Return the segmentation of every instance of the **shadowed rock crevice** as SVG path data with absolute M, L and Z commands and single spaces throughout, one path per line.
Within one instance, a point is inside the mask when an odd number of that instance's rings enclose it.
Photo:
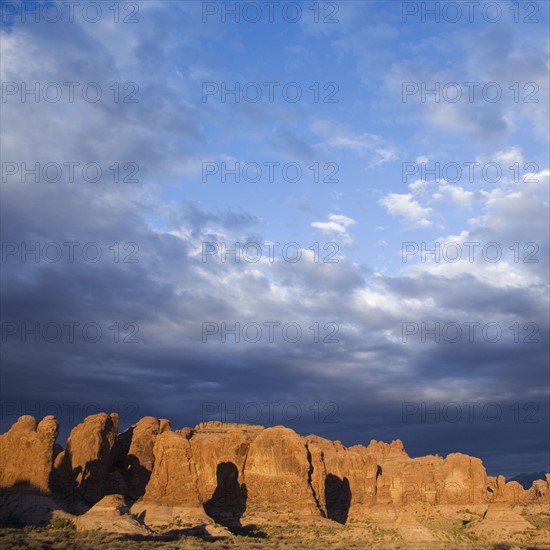
M 325 492 L 327 515 L 328 518 L 339 523 L 344 524 L 347 522 L 349 511 L 351 504 L 351 493 L 349 481 L 346 477 L 342 479 L 337 476 L 332 474 L 328 474 L 325 480 Z
M 110 473 L 113 468 L 113 459 L 112 450 L 117 436 L 119 419 L 117 414 L 99 413 L 86 418 L 84 422 L 78 425 L 72 430 L 67 442 L 66 450 L 59 453 L 55 460 L 55 473 L 52 478 L 55 491 L 72 498 L 80 498 L 89 505 L 93 505 L 103 498 L 110 491 Z
M 238 482 L 238 469 L 231 461 L 218 464 L 216 472 L 217 484 L 211 499 L 204 504 L 205 511 L 216 522 L 229 528 L 238 528 L 242 527 L 240 521 L 246 509 L 247 494 L 246 485 Z
M 115 470 L 111 479 L 113 489 L 135 500 L 143 496 L 150 479 L 154 465 L 154 446 L 157 436 L 165 431 L 170 431 L 169 421 L 152 417 L 145 417 L 116 437 L 112 453 Z
M 321 503 L 317 494 L 314 487 L 313 480 L 314 467 L 311 453 L 308 445 L 306 443 L 305 446 L 307 453 L 307 459 L 309 463 L 308 478 L 308 484 L 311 490 L 314 499 L 320 514 L 324 517 L 326 517 L 326 514 Z M 321 452 L 321 460 L 323 460 L 323 456 Z

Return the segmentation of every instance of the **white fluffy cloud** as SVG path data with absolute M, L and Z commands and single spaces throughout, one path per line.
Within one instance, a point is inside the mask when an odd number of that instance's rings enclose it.
M 394 193 L 390 193 L 379 200 L 379 204 L 385 207 L 390 214 L 401 218 L 406 222 L 413 227 L 430 227 L 433 223 L 430 217 L 433 213 L 432 208 L 424 207 L 414 199 L 411 193 L 404 194 Z
M 353 242 L 351 237 L 348 232 L 348 228 L 356 223 L 355 219 L 339 214 L 329 214 L 328 221 L 320 221 L 312 222 L 311 226 L 332 237 L 342 244 L 349 245 Z

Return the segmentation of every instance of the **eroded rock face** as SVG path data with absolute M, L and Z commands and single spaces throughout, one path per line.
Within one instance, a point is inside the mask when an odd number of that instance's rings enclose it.
M 143 496 L 154 466 L 154 445 L 159 434 L 170 429 L 170 424 L 167 420 L 150 417 L 144 417 L 136 424 L 117 436 L 113 449 L 113 460 L 116 470 L 111 477 L 111 482 L 114 488 L 133 499 L 137 499 Z
M 545 480 L 535 480 L 533 483 L 531 488 L 529 489 L 527 499 L 530 501 L 539 501 L 545 503 L 550 503 L 550 474 L 546 473 L 545 476 Z
M 224 424 L 220 422 L 206 422 L 198 425 L 193 431 L 190 440 L 192 451 L 192 459 L 196 466 L 199 482 L 199 492 L 203 502 L 210 501 L 218 485 L 219 477 L 218 466 L 225 463 L 233 465 L 236 473 L 236 482 L 243 484 L 244 465 L 251 443 L 264 428 L 260 426 L 250 426 L 239 424 Z M 219 480 L 223 483 L 223 479 Z
M 50 479 L 55 453 L 55 441 L 57 437 L 59 428 L 57 420 L 52 416 L 47 416 L 39 423 L 31 416 L 26 415 L 19 418 L 6 434 L 0 435 L 0 490 L 4 492 L 8 489 L 26 493 L 30 492 L 40 493 L 46 495 L 50 493 Z
M 144 497 L 144 501 L 153 501 L 161 504 L 191 506 L 201 506 L 198 488 L 198 479 L 195 465 L 191 459 L 191 446 L 188 438 L 176 432 L 167 431 L 157 436 L 154 448 L 154 456 L 155 464 Z
M 263 427 L 240 424 L 226 424 L 219 422 L 206 422 L 198 425 L 190 435 L 190 441 L 192 452 L 192 459 L 197 470 L 199 494 L 207 514 L 222 525 L 238 525 L 246 509 L 248 496 L 246 486 L 244 482 L 244 466 L 251 442 L 265 429 Z
M 370 506 L 375 502 L 376 494 L 376 481 L 378 474 L 378 466 L 375 458 L 366 447 L 359 445 L 347 448 L 338 441 L 333 442 L 316 436 L 310 436 L 306 439 L 313 466 L 312 485 L 320 507 L 325 517 L 344 524 L 351 517 L 363 517 L 366 507 Z
M 487 495 L 488 480 L 485 469 L 479 459 L 457 453 L 453 453 L 444 458 L 437 456 L 429 456 L 411 459 L 406 456 L 396 456 L 378 457 L 380 472 L 377 482 L 377 493 L 376 504 L 382 503 L 400 506 L 417 502 L 426 502 L 430 504 L 465 504 L 486 503 L 490 501 Z
M 371 440 L 367 448 L 366 448 L 369 453 L 381 458 L 388 460 L 389 459 L 395 458 L 399 459 L 408 458 L 401 440 L 397 439 L 388 444 L 384 442 L 373 440 Z
M 305 444 L 305 440 L 292 430 L 281 426 L 264 429 L 250 445 L 244 469 L 244 480 L 247 492 L 247 508 L 282 509 L 317 515 L 321 514 L 318 505 L 315 499 L 311 481 L 313 466 L 308 458 L 309 452 Z
M 108 493 L 110 489 L 109 474 L 113 465 L 111 453 L 118 431 L 119 418 L 117 414 L 108 415 L 104 413 L 100 413 L 88 417 L 71 431 L 66 449 L 57 456 L 55 463 L 55 487 L 58 492 L 73 497 L 82 497 L 87 503 L 92 504 L 96 503 Z
M 131 510 L 149 524 L 156 525 L 192 519 L 196 521 L 211 522 L 204 510 L 199 492 L 199 484 L 196 466 L 192 459 L 192 452 L 189 440 L 190 432 L 166 431 L 157 436 L 153 450 L 154 456 L 154 467 L 142 501 L 135 503 Z

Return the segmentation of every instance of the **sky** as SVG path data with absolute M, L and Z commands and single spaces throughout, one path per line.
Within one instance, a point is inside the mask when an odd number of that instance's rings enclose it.
M 20 414 L 57 415 L 61 425 L 60 443 L 84 416 L 101 411 L 120 413 L 121 429 L 148 415 L 171 419 L 174 429 L 209 420 L 288 426 L 304 436 L 313 433 L 351 445 L 400 438 L 410 456 L 462 452 L 482 458 L 491 475 L 549 470 L 549 194 L 549 2 L 401 2 L 397 1 L 273 2 L 142 1 L 128 2 L 1 2 L 1 125 L 1 432 L 7 430 Z

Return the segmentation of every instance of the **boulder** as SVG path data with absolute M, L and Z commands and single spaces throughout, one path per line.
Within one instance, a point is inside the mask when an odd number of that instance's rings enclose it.
M 130 513 L 128 503 L 123 495 L 113 494 L 104 497 L 84 514 L 75 518 L 74 523 L 78 531 L 100 530 L 112 533 L 116 533 L 136 535 L 147 535 L 153 532 L 144 525 L 137 517 Z

